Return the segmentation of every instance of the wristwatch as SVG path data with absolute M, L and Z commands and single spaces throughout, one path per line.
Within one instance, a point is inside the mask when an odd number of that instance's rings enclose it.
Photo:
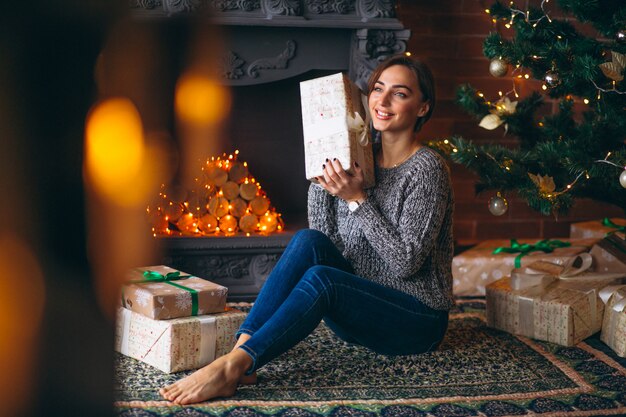
M 348 203 L 348 209 L 351 211 L 349 212 L 354 212 L 360 205 L 360 204 L 357 200 L 353 200 Z

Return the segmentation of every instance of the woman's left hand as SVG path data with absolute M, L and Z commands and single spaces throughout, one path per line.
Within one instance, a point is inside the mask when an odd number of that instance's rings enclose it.
M 332 161 L 327 159 L 326 163 L 324 166 L 323 177 L 316 177 L 320 184 L 326 191 L 347 201 L 361 201 L 367 197 L 363 189 L 364 177 L 362 169 L 355 162 L 354 167 L 354 174 L 350 174 L 344 170 L 339 160 L 333 159 Z

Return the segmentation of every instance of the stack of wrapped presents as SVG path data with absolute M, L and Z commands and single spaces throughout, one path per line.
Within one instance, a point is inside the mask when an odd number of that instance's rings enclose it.
M 476 296 L 485 295 L 487 307 L 487 325 L 518 335 L 570 347 L 601 330 L 601 339 L 620 356 L 626 357 L 626 236 L 624 228 L 626 221 L 619 219 L 604 219 L 593 222 L 576 223 L 571 226 L 571 236 L 567 239 L 531 241 L 486 241 L 455 257 L 453 263 L 454 290 L 456 295 Z
M 235 334 L 247 314 L 240 311 L 226 307 L 227 288 L 212 282 L 186 274 L 166 266 L 152 266 L 128 271 L 127 284 L 122 287 L 121 302 L 117 315 L 114 347 L 116 351 L 149 364 L 167 373 L 199 368 L 211 362 L 216 358 L 229 352 L 235 344 Z

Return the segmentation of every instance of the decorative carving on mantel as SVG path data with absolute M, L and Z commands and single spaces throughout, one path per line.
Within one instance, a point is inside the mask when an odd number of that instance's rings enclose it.
M 212 5 L 213 9 L 220 11 L 237 10 L 242 10 L 248 12 L 261 8 L 260 0 L 212 0 Z
M 347 14 L 348 13 L 355 10 L 355 0 L 305 0 L 306 8 L 311 12 L 316 14 L 331 13 Z
M 364 18 L 368 19 L 377 18 L 388 18 L 395 17 L 394 0 L 357 0 L 357 13 Z
M 351 79 L 365 92 L 367 89 L 367 81 L 376 66 L 391 55 L 406 52 L 406 43 L 410 35 L 410 30 L 378 30 L 360 29 L 355 31 L 355 36 L 352 41 L 356 44 L 351 49 L 351 58 L 349 74 Z
M 253 78 L 259 77 L 258 69 L 283 69 L 287 67 L 289 61 L 294 57 L 296 49 L 296 42 L 293 40 L 288 40 L 287 45 L 285 50 L 277 56 L 273 58 L 264 58 L 258 59 L 251 63 L 247 70 L 248 75 Z
M 221 60 L 221 73 L 223 78 L 228 79 L 237 79 L 241 78 L 244 74 L 244 69 L 242 68 L 246 61 L 242 59 L 234 52 L 230 50 Z
M 201 0 L 163 0 L 163 7 L 166 12 L 170 14 L 184 13 L 188 12 L 192 12 L 200 9 L 201 4 Z
M 299 0 L 262 0 L 262 8 L 264 13 L 269 17 L 281 15 L 288 16 L 299 16 L 301 12 L 301 9 Z
M 133 8 L 141 8 L 145 9 L 150 10 L 157 8 L 159 8 L 163 5 L 161 0 L 130 0 L 130 7 Z

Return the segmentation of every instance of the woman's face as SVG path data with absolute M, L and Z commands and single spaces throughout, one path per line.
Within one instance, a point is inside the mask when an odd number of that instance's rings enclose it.
M 418 84 L 417 76 L 413 71 L 402 65 L 393 65 L 382 72 L 376 82 L 372 91 L 369 96 L 369 108 L 375 129 L 382 132 L 391 132 L 395 133 L 406 131 L 412 132 L 417 118 L 423 116 L 428 112 L 429 104 L 423 102 L 423 96 Z

